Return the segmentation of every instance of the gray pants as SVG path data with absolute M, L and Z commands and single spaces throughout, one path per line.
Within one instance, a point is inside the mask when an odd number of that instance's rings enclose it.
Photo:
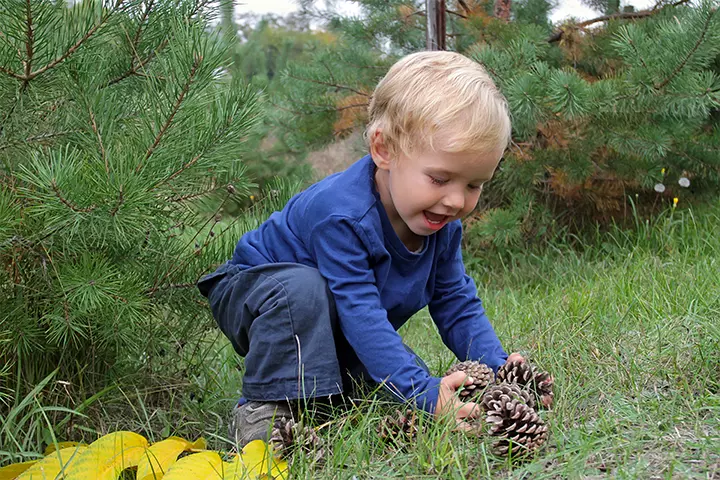
M 197 287 L 208 298 L 212 312 L 221 330 L 229 339 L 236 352 L 245 358 L 245 375 L 243 380 L 242 395 L 248 400 L 262 401 L 324 397 L 350 391 L 355 383 L 372 383 L 366 370 L 340 330 L 333 298 L 325 280 L 315 268 L 293 263 L 276 263 L 245 269 L 226 263 L 215 272 L 201 279 Z M 416 356 L 419 365 L 427 370 L 425 363 Z

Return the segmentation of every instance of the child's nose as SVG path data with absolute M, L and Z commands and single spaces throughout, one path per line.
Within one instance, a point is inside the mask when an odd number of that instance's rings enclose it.
M 454 212 L 459 212 L 464 208 L 465 202 L 465 196 L 463 192 L 451 191 L 446 194 L 442 202 L 445 207 Z

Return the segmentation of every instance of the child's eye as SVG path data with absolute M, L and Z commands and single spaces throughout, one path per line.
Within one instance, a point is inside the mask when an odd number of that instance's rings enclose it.
M 446 184 L 449 181 L 445 179 L 441 179 L 431 176 L 430 176 L 431 181 L 433 184 L 440 185 Z
M 469 184 L 468 187 L 469 189 L 474 191 L 479 190 L 482 188 L 482 185 L 475 185 Z

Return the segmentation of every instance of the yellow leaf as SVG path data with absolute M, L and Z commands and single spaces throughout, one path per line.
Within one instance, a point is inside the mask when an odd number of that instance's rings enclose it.
M 57 442 L 57 444 L 51 444 L 46 447 L 44 454 L 46 456 L 50 454 L 58 449 L 62 449 L 70 447 L 73 447 L 79 444 L 79 442 L 64 441 L 66 442 Z
M 172 464 L 163 478 L 163 480 L 218 480 L 222 479 L 222 461 L 218 453 L 211 451 L 206 451 L 189 455 Z
M 194 442 L 190 445 L 189 449 L 198 450 L 203 450 L 207 448 L 207 443 L 205 439 L 201 437 Z
M 115 480 L 124 469 L 137 465 L 140 459 L 145 453 L 148 443 L 144 437 L 136 433 L 125 431 L 121 431 L 108 434 L 93 442 L 81 456 L 69 465 L 65 480 Z
M 40 480 L 55 479 L 63 469 L 67 465 L 75 461 L 84 453 L 87 448 L 86 446 L 79 445 L 55 451 L 33 465 L 16 478 L 19 480 Z
M 0 468 L 0 480 L 12 480 L 16 479 L 19 475 L 25 471 L 38 461 L 34 460 L 20 463 L 11 464 Z
M 267 478 L 268 474 L 272 478 L 286 479 L 288 474 L 288 466 L 286 461 L 278 458 L 263 440 L 254 440 L 246 445 L 242 450 L 242 454 L 237 456 L 232 463 L 233 467 L 227 468 L 224 479 L 248 478 L 252 479 L 259 478 Z
M 137 480 L 160 480 L 171 465 L 176 461 L 179 454 L 192 447 L 189 441 L 178 437 L 169 437 L 168 439 L 161 441 L 150 446 L 140 460 L 138 464 L 137 475 Z

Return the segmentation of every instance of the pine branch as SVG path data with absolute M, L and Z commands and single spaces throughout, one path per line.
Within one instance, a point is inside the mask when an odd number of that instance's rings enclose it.
M 8 42 L 8 45 L 11 45 L 11 43 L 5 34 L 1 31 L 0 32 L 0 38 L 4 39 L 7 44 Z M 20 49 L 16 49 L 16 51 L 18 55 L 18 59 L 22 62 L 23 59 L 21 50 Z
M 218 214 L 222 209 L 231 195 L 230 189 L 228 192 L 223 199 L 223 200 L 212 215 L 200 227 L 192 238 L 187 243 L 183 249 L 183 251 L 195 241 L 201 232 L 211 221 L 211 220 L 217 223 L 217 218 Z M 175 258 L 172 265 L 168 269 L 167 273 L 160 279 L 156 279 L 152 288 L 156 288 L 186 264 L 187 264 L 192 257 L 189 258 L 179 263 L 181 251 Z M 211 237 L 204 242 L 203 247 L 207 246 L 212 239 Z M 237 221 L 237 217 L 233 222 Z
M 169 201 L 176 203 L 184 202 L 189 200 L 193 200 L 202 197 L 211 193 L 218 189 L 215 178 L 213 178 L 211 182 L 211 186 L 203 191 L 193 193 L 185 195 L 179 195 L 175 197 L 170 198 Z
M 79 207 L 75 205 L 65 198 L 63 196 L 60 191 L 54 178 L 51 182 L 51 186 L 57 198 L 65 205 L 73 211 L 80 213 L 80 212 L 85 213 L 90 212 L 96 208 L 95 204 L 88 207 Z
M 195 287 L 197 283 L 193 283 L 169 284 L 154 287 L 146 290 L 145 293 L 152 296 L 156 292 L 160 290 L 190 288 Z
M 167 38 L 154 50 L 143 60 L 141 60 L 136 66 L 134 58 L 130 69 L 125 72 L 119 76 L 109 81 L 105 86 L 106 87 L 110 86 L 119 82 L 133 75 L 140 75 L 139 70 L 144 68 L 157 54 L 161 50 L 168 44 Z
M 149 0 L 141 18 L 140 18 L 136 32 L 131 42 L 132 48 L 134 52 L 139 42 L 141 36 L 142 30 L 145 23 L 154 4 L 154 0 Z
M 628 37 L 628 41 L 640 61 L 642 65 L 645 69 L 648 69 L 648 67 L 642 56 L 638 50 L 637 47 L 630 37 L 629 39 Z
M 701 34 L 695 44 L 682 61 L 667 78 L 654 87 L 659 90 L 664 87 L 676 77 L 685 66 L 689 60 L 696 52 L 704 40 L 712 20 L 718 9 L 713 9 L 709 15 L 708 15 Z
M 60 132 L 43 134 L 27 137 L 23 140 L 5 143 L 6 144 L 0 144 L 0 151 L 18 145 L 25 143 L 29 143 L 37 141 L 41 141 L 61 136 L 80 132 L 79 130 L 69 130 Z M 2 131 L 0 128 L 0 134 Z
M 150 2 L 150 3 L 144 13 L 134 37 L 130 42 L 130 46 L 133 54 L 130 69 L 114 79 L 110 80 L 105 86 L 109 86 L 119 82 L 130 76 L 138 74 L 138 70 L 143 69 L 157 54 L 160 51 L 169 43 L 169 39 L 165 38 L 156 49 L 154 49 L 143 61 L 139 56 L 137 52 L 137 46 L 138 46 L 143 24 L 149 14 L 149 10 L 154 0 Z M 139 61 L 136 65 L 136 58 Z
M 92 128 L 97 138 L 99 146 L 102 159 L 105 165 L 106 172 L 109 176 L 109 166 L 108 161 L 106 156 L 106 152 L 95 120 L 95 116 L 90 108 L 89 111 Z
M 34 31 L 32 23 L 33 21 L 31 6 L 31 0 L 26 0 L 26 52 L 27 58 L 24 62 L 24 83 L 26 83 L 30 80 L 30 76 L 32 71 L 32 62 L 34 54 Z
M 47 65 L 36 71 L 31 73 L 26 73 L 23 81 L 28 82 L 36 77 L 53 68 L 67 59 L 71 55 L 101 27 L 105 24 L 112 14 L 125 0 L 117 0 L 113 7 L 103 17 L 98 24 L 94 26 L 80 39 L 63 54 L 59 57 L 52 61 Z
M 203 57 L 196 54 L 194 62 L 186 82 L 172 109 L 171 113 L 152 144 L 149 148 L 143 160 L 138 165 L 136 169 L 136 173 L 140 171 L 143 165 L 150 157 L 159 144 L 163 136 L 170 126 L 185 97 L 189 90 L 190 86 L 193 81 Z
M 166 179 L 154 186 L 153 189 L 158 185 L 162 183 L 168 182 L 175 178 L 196 163 L 202 156 L 205 152 L 203 151 L 194 157 L 189 161 L 185 164 L 178 170 L 173 173 Z
M 596 23 L 619 19 L 634 19 L 647 17 L 657 13 L 668 7 L 675 7 L 689 2 L 691 0 L 678 0 L 678 1 L 670 5 L 660 8 L 656 5 L 651 9 L 642 10 L 634 12 L 624 12 L 606 15 L 584 21 L 573 25 L 576 28 L 583 28 Z M 552 43 L 559 41 L 567 32 L 563 30 L 553 33 L 547 40 L 547 42 Z
M 123 187 L 121 184 L 119 188 L 119 193 L 118 200 L 116 204 L 110 212 L 110 216 L 115 216 L 123 202 L 124 202 L 124 196 Z
M 24 81 L 24 77 L 23 76 L 18 74 L 13 71 L 6 68 L 2 66 L 0 66 L 0 72 L 4 73 L 18 80 Z

